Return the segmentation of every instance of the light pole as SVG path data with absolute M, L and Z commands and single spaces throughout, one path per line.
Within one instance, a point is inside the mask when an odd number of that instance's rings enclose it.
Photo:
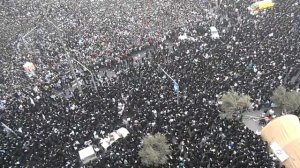
M 80 94 L 84 95 L 83 94 L 83 92 L 80 84 L 75 72 L 73 64 L 72 64 L 70 56 L 68 50 L 66 48 L 65 43 L 63 43 L 63 42 L 59 37 L 58 39 L 63 47 L 64 50 L 66 54 L 68 61 L 69 66 L 70 66 L 73 78 L 76 80 L 77 86 L 79 90 Z M 60 32 L 63 32 L 63 30 L 62 30 L 56 26 L 53 22 L 48 19 L 46 20 L 52 25 L 53 25 L 54 28 Z
M 173 82 L 174 91 L 176 92 L 177 96 L 177 104 L 179 104 L 179 84 L 168 74 L 165 70 L 161 68 L 160 64 L 158 64 L 158 67 L 163 71 L 166 76 L 170 78 Z
M 93 71 L 91 71 L 85 66 L 77 60 L 73 58 L 73 60 L 79 64 L 81 66 L 87 70 L 91 75 L 93 84 L 96 91 L 98 92 L 97 86 L 95 81 L 94 74 L 91 72 Z
M 2 122 L 1 123 L 1 124 L 8 132 L 13 133 L 17 138 L 18 135 L 10 128 L 5 124 Z

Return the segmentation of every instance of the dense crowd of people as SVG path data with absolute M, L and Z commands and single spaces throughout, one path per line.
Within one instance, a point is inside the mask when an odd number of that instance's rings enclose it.
M 47 44 L 38 44 L 43 65 L 38 65 L 36 76 L 29 78 L 24 75 L 18 77 L 27 80 L 26 86 L 19 88 L 11 95 L 2 90 L 0 99 L 3 100 L 0 107 L 1 121 L 14 130 L 17 135 L 12 134 L 7 129 L 1 130 L 0 142 L 0 164 L 6 167 L 83 167 L 77 152 L 95 140 L 94 136 L 104 137 L 109 133 L 121 127 L 126 127 L 130 133 L 128 137 L 119 140 L 97 161 L 89 165 L 93 167 L 142 167 L 138 152 L 142 146 L 141 142 L 144 136 L 159 132 L 165 134 L 171 146 L 172 153 L 164 167 L 233 167 L 266 168 L 279 167 L 279 162 L 268 152 L 266 142 L 239 121 L 223 119 L 218 116 L 221 112 L 218 102 L 223 93 L 231 90 L 250 95 L 255 107 L 269 102 L 272 91 L 280 85 L 284 85 L 289 89 L 296 89 L 300 86 L 298 80 L 291 82 L 299 67 L 299 34 L 297 28 L 299 20 L 299 10 L 295 0 L 277 2 L 275 8 L 256 15 L 250 15 L 247 7 L 253 2 L 223 0 L 216 11 L 215 25 L 219 29 L 220 39 L 211 39 L 209 31 L 211 17 L 207 16 L 191 2 L 181 6 L 183 11 L 195 8 L 196 15 L 185 15 L 178 13 L 179 17 L 185 18 L 180 26 L 169 26 L 162 36 L 152 36 L 154 43 L 142 49 L 119 59 L 113 63 L 96 52 L 109 51 L 102 48 L 94 49 L 91 40 L 98 39 L 104 43 L 110 41 L 110 51 L 101 53 L 108 57 L 119 58 L 125 50 L 138 48 L 145 43 L 132 43 L 131 38 L 147 39 L 143 33 L 139 37 L 131 26 L 144 23 L 135 22 L 135 18 L 128 23 L 111 25 L 99 32 L 86 33 L 84 38 L 70 39 L 70 44 L 65 45 L 52 42 L 60 39 L 53 39 Z M 51 59 L 66 58 L 64 48 L 78 51 L 94 58 L 93 62 L 89 61 L 88 67 L 95 75 L 97 91 L 94 87 L 89 70 L 75 65 L 75 77 L 66 63 L 57 63 Z M 112 19 L 131 19 L 124 12 L 132 17 L 145 17 L 138 14 L 142 10 L 151 10 L 139 8 L 137 0 L 131 4 L 133 8 L 122 3 Z M 157 3 L 157 9 L 173 6 L 169 1 L 150 1 Z M 85 83 L 81 86 L 82 92 L 77 88 L 69 89 L 74 83 L 76 77 Z M 179 85 L 180 94 L 174 93 L 173 82 L 163 71 L 167 72 Z M 195 40 L 178 40 L 179 35 L 191 36 Z M 5 77 L 9 70 L 4 70 L 4 79 L 6 86 L 12 82 Z M 123 31 L 128 31 L 128 35 L 122 38 L 115 34 Z M 124 104 L 124 110 L 120 113 L 119 105 Z M 43 46 L 52 44 L 50 48 Z M 69 94 L 61 96 L 65 91 Z M 154 23 L 158 18 L 152 18 Z M 76 59 L 80 60 L 79 53 Z
M 27 82 L 21 78 L 15 78 L 21 74 L 17 68 L 30 59 L 39 67 L 38 69 L 46 71 L 48 70 L 55 71 L 63 70 L 66 66 L 61 66 L 66 64 L 67 55 L 61 54 L 67 51 L 62 46 L 66 46 L 70 56 L 88 64 L 92 62 L 105 60 L 108 62 L 126 58 L 134 53 L 153 45 L 164 38 L 165 34 L 170 32 L 174 28 L 186 25 L 192 26 L 202 19 L 204 14 L 210 15 L 203 11 L 209 2 L 203 1 L 194 1 L 188 2 L 178 1 L 174 2 L 165 0 L 161 1 L 139 0 L 140 1 L 130 0 L 125 1 L 113 0 L 89 1 L 91 0 L 62 2 L 54 0 L 50 2 L 46 1 L 33 1 L 25 0 L 21 2 L 10 1 L 0 1 L 3 12 L 3 25 L 7 25 L 2 30 L 4 46 L 0 46 L 3 51 L 2 57 L 9 64 L 3 64 L 4 70 L 3 79 L 8 79 L 15 84 L 13 89 L 23 86 L 19 83 Z M 15 55 L 15 57 L 10 57 L 10 55 Z

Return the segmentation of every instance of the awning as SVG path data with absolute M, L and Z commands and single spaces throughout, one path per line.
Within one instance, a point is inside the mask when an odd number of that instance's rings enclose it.
M 287 159 L 281 163 L 286 166 L 288 168 L 299 168 L 300 166 L 300 124 L 299 119 L 297 116 L 293 115 L 286 115 L 277 118 L 273 120 L 265 127 L 263 129 L 261 132 L 261 137 L 262 135 L 263 140 L 267 141 L 269 145 L 276 143 L 280 146 L 283 151 L 288 155 L 288 159 Z

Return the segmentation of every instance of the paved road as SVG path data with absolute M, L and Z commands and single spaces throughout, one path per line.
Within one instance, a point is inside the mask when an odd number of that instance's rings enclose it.
M 262 128 L 263 127 L 259 125 L 259 118 L 258 120 L 259 116 L 264 112 L 261 110 L 259 111 L 247 112 L 243 114 L 244 118 L 243 116 L 243 123 L 251 130 L 255 132 L 257 131 L 261 131 Z
M 243 116 L 243 123 L 251 130 L 255 132 L 257 131 L 261 131 L 263 127 L 259 125 L 259 119 L 262 113 L 263 113 L 265 109 L 261 109 L 261 110 L 251 112 L 247 112 L 243 114 L 244 118 Z M 281 111 L 278 109 L 274 109 L 274 115 L 278 116 L 277 117 L 281 116 Z

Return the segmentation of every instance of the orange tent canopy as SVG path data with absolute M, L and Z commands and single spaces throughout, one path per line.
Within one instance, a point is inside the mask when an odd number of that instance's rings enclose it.
M 298 117 L 294 115 L 286 115 L 277 118 L 273 120 L 265 127 L 263 129 L 261 133 L 263 140 L 267 141 L 269 145 L 276 143 L 280 146 L 283 151 L 288 155 L 288 159 L 285 160 L 281 163 L 284 165 L 288 168 L 299 168 L 300 166 L 300 122 Z

